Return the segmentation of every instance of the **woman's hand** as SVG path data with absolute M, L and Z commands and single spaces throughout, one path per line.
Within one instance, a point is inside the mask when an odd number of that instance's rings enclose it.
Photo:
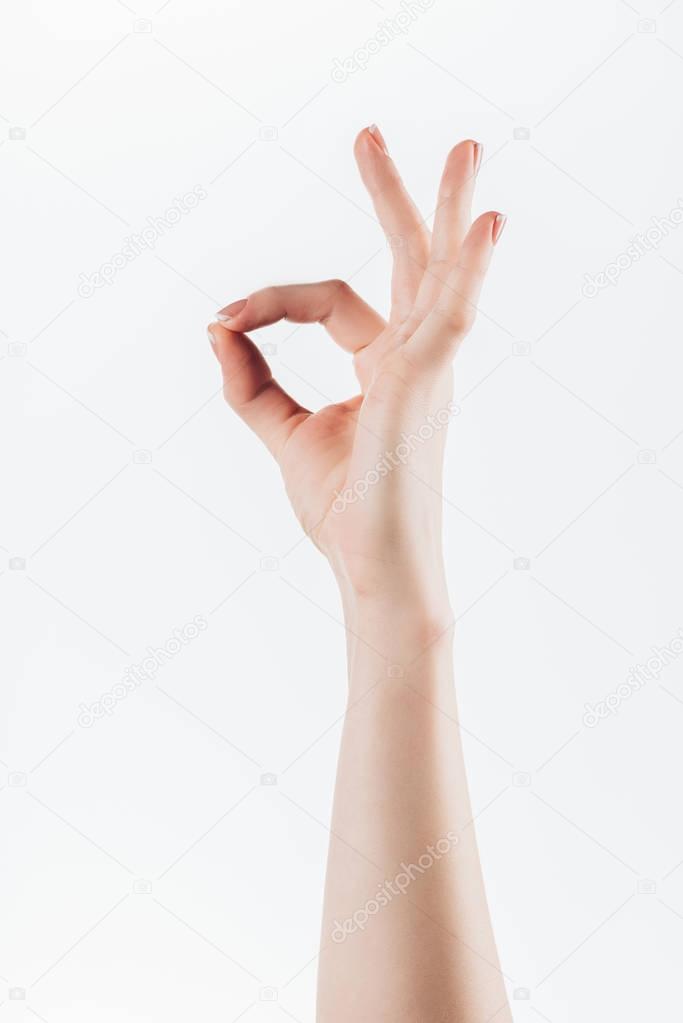
M 471 224 L 471 201 L 483 149 L 471 140 L 460 143 L 449 153 L 441 181 L 432 237 L 405 189 L 376 127 L 361 131 L 354 146 L 359 169 L 394 255 L 390 313 L 388 323 L 342 281 L 265 288 L 223 309 L 208 330 L 223 372 L 225 400 L 265 442 L 280 466 L 292 505 L 303 527 L 329 559 L 345 595 L 374 597 L 379 592 L 422 594 L 439 608 L 447 607 L 441 557 L 441 479 L 446 426 L 452 411 L 451 359 L 458 346 L 472 326 L 483 281 L 506 217 L 490 211 Z M 312 414 L 276 383 L 262 354 L 245 333 L 283 319 L 298 323 L 320 322 L 340 346 L 352 354 L 361 393 Z
M 441 554 L 441 484 L 444 443 L 452 396 L 451 358 L 472 324 L 482 283 L 506 218 L 491 211 L 470 225 L 470 206 L 482 148 L 467 140 L 449 153 L 442 179 L 432 238 L 406 192 L 378 131 L 368 128 L 356 139 L 355 156 L 394 255 L 391 313 L 388 324 L 341 281 L 267 288 L 225 308 L 209 330 L 223 373 L 226 400 L 267 445 L 280 465 L 292 504 L 304 528 L 329 559 L 339 581 L 344 608 L 349 666 L 349 705 L 342 734 L 330 840 L 320 958 L 317 1018 L 321 1023 L 456 1018 L 466 1023 L 495 1019 L 511 1023 L 483 887 L 465 775 L 452 674 L 452 623 Z M 362 393 L 312 415 L 278 386 L 260 352 L 245 332 L 282 320 L 320 323 L 352 357 Z M 409 894 L 386 896 L 387 880 L 445 842 L 449 852 L 413 875 Z

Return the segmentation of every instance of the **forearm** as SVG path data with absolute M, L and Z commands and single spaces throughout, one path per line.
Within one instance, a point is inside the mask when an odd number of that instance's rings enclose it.
M 495 1016 L 497 1023 L 510 1020 L 484 893 L 464 767 L 452 673 L 452 631 L 448 606 L 439 584 L 433 601 L 424 591 L 416 601 L 411 600 L 408 586 L 383 598 L 344 599 L 349 636 L 349 703 L 341 746 L 327 880 L 320 969 L 319 1012 L 320 1023 L 395 1021 L 409 1023 L 484 1023 Z

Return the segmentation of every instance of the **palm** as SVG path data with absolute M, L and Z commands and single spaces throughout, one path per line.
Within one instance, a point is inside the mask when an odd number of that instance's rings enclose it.
M 329 405 L 304 420 L 288 439 L 279 460 L 286 487 L 295 512 L 305 531 L 322 547 L 320 537 L 336 495 L 345 489 L 356 435 L 359 429 L 356 418 L 360 399 L 351 399 L 336 405 Z
M 331 522 L 336 533 L 339 522 L 334 512 L 335 502 L 372 468 L 396 441 L 387 425 L 402 416 L 403 428 L 408 428 L 412 419 L 419 420 L 424 398 L 416 394 L 394 330 L 388 328 L 354 360 L 361 393 L 347 400 L 326 406 L 314 414 L 303 415 L 285 442 L 277 458 L 292 505 L 305 531 L 324 549 Z M 447 373 L 436 390 L 441 393 L 437 402 L 433 393 L 431 405 L 441 408 L 446 404 L 451 391 L 450 377 Z

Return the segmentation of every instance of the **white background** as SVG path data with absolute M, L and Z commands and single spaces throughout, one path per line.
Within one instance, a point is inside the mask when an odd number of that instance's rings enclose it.
M 2 719 L 0 781 L 0 1021 L 173 1023 L 187 1020 L 312 1023 L 319 919 L 335 762 L 345 690 L 344 639 L 331 574 L 300 532 L 269 456 L 224 405 L 204 326 L 220 306 L 268 283 L 342 276 L 385 312 L 390 256 L 357 176 L 351 149 L 356 130 L 376 120 L 424 215 L 432 212 L 442 161 L 453 142 L 471 136 L 486 145 L 477 203 L 510 214 L 475 329 L 457 359 L 458 416 L 450 433 L 445 491 L 448 568 L 457 626 L 456 668 L 469 771 L 492 910 L 518 1022 L 678 1019 L 683 945 L 682 658 L 591 729 L 583 723 L 585 704 L 603 700 L 683 626 L 682 226 L 593 298 L 582 294 L 585 273 L 596 275 L 683 197 L 680 95 L 683 84 L 683 3 L 525 0 L 437 0 L 342 83 L 331 78 L 335 60 L 350 58 L 403 8 L 390 0 L 206 1 L 3 0 L 0 46 L 0 195 L 2 307 L 0 311 Z M 281 382 L 313 407 L 353 392 L 351 366 L 319 329 L 281 326 L 262 334 Z M 92 728 L 78 725 L 79 704 L 90 705 L 198 614 L 209 626 Z M 207 198 L 88 298 L 78 285 L 112 260 L 131 236 L 197 186 Z

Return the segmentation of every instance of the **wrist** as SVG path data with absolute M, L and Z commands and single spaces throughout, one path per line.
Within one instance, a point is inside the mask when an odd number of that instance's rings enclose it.
M 376 633 L 385 630 L 403 629 L 407 636 L 414 636 L 427 642 L 453 624 L 453 614 L 445 587 L 425 586 L 413 581 L 406 581 L 395 586 L 370 591 L 359 591 L 340 584 L 340 592 L 346 625 L 358 632 Z
M 363 685 L 385 679 L 408 677 L 416 670 L 422 671 L 428 663 L 445 658 L 450 662 L 452 650 L 453 616 L 445 585 L 436 585 L 435 580 L 395 579 L 395 585 L 360 591 L 341 581 L 340 588 L 348 641 L 349 669 L 352 683 L 358 675 L 363 675 Z

